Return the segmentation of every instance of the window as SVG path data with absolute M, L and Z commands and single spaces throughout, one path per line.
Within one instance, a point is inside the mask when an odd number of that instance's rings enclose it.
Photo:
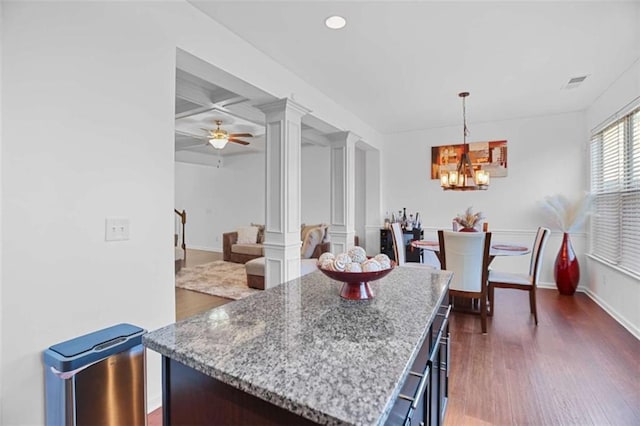
M 593 214 L 591 219 L 590 250 L 592 255 L 609 264 L 630 272 L 635 275 L 640 275 L 640 200 L 640 107 L 630 113 L 610 124 L 602 130 L 593 134 L 591 141 L 591 190 L 594 197 Z

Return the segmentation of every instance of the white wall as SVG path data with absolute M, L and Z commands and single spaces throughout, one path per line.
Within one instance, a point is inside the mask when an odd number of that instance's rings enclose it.
M 255 49 L 184 2 L 3 2 L 2 147 L 2 325 L 0 404 L 2 408 L 1 424 L 43 424 L 44 418 L 42 351 L 53 343 L 125 320 L 152 330 L 174 320 L 174 287 L 172 243 L 174 198 L 173 121 L 176 47 L 183 49 L 281 98 L 295 91 L 297 99 L 323 120 L 365 136 L 373 145 L 379 144 L 380 136 L 350 113 Z M 104 219 L 110 215 L 130 218 L 132 238 L 127 242 L 104 243 Z M 160 359 L 150 353 L 148 376 L 148 409 L 154 409 L 160 401 Z
M 5 2 L 3 68 L 3 230 L 3 277 L 2 388 L 3 424 L 43 424 L 44 418 L 42 351 L 54 343 L 124 321 L 152 330 L 173 321 L 174 314 L 173 267 L 171 242 L 173 195 L 173 113 L 175 52 L 135 10 L 122 6 L 111 8 L 59 4 L 21 4 Z M 126 217 L 130 219 L 130 241 L 105 243 L 105 217 Z M 158 358 L 150 356 L 149 395 L 157 397 L 160 383 Z
M 430 180 L 431 147 L 462 142 L 462 126 L 446 127 L 388 136 L 382 158 L 383 210 L 395 211 L 407 206 L 407 212 L 420 212 L 427 237 L 434 237 L 437 229 L 450 229 L 453 217 L 470 206 L 485 213 L 494 240 L 511 241 L 529 245 L 533 243 L 537 227 L 544 224 L 543 217 L 536 203 L 548 194 L 561 193 L 574 198 L 586 189 L 584 155 L 585 135 L 583 113 L 570 113 L 559 115 L 536 117 L 505 121 L 481 123 L 467 122 L 471 133 L 468 141 L 508 140 L 508 178 L 492 178 L 489 190 L 469 192 L 441 191 L 438 180 Z M 553 263 L 561 242 L 561 233 L 555 232 L 548 243 L 541 281 L 553 284 Z M 508 270 L 527 270 L 529 257 L 523 256 L 518 258 L 496 259 L 493 264 L 497 268 Z M 585 233 L 578 233 L 571 236 L 574 248 L 580 257 L 580 261 L 584 266 Z M 583 279 L 586 271 L 583 267 Z
M 304 145 L 302 149 L 301 158 L 301 223 L 311 224 L 316 223 L 330 223 L 330 148 L 326 147 L 311 145 Z
M 640 59 L 639 59 L 625 72 L 604 92 L 599 97 L 586 111 L 586 123 L 589 132 L 606 121 L 614 120 L 618 112 L 633 101 L 640 97 Z
M 225 157 L 223 166 L 219 168 L 208 166 L 175 162 L 175 205 L 178 210 L 186 209 L 187 214 L 186 233 L 186 244 L 188 248 L 215 251 L 222 251 L 222 234 L 253 223 L 264 224 L 265 204 L 265 188 L 264 184 L 265 168 L 265 156 L 261 154 L 245 154 Z
M 586 288 L 587 293 L 640 340 L 640 280 L 627 274 L 605 265 L 599 261 L 588 257 L 589 279 Z M 597 100 L 586 112 L 586 128 L 590 130 L 601 124 L 606 120 L 615 118 L 619 110 L 640 97 L 640 59 L 612 85 Z M 589 161 L 587 156 L 587 167 L 589 167 Z
M 222 234 L 253 223 L 264 223 L 265 195 L 265 156 L 261 154 L 244 154 L 224 157 L 221 167 L 179 162 L 175 162 L 175 208 L 187 210 L 186 239 L 187 247 L 205 250 L 222 251 Z M 304 145 L 302 149 L 301 196 L 301 223 L 329 223 L 330 188 L 326 183 L 329 179 L 329 148 L 315 145 Z
M 3 283 L 2 279 L 3 275 L 2 270 L 2 249 L 3 245 L 2 232 L 2 197 L 3 177 L 2 165 L 3 129 L 2 125 L 3 115 L 2 113 L 3 109 L 3 58 L 4 54 L 3 47 L 4 32 L 3 17 L 3 2 L 0 0 L 0 309 L 3 305 L 2 304 Z M 3 372 L 2 351 L 0 348 L 0 384 L 3 382 Z M 2 341 L 3 317 L 3 312 L 0 312 L 0 346 Z M 2 389 L 0 385 L 0 424 L 3 418 L 2 411 L 3 411 L 1 402 L 2 396 Z

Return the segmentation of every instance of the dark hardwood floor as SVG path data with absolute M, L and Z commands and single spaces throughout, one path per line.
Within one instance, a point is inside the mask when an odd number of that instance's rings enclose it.
M 538 290 L 538 305 L 539 325 L 535 326 L 529 311 L 528 297 L 525 292 L 503 289 L 496 289 L 495 315 L 488 320 L 488 334 L 480 334 L 480 317 L 454 312 L 451 321 L 452 347 L 449 403 L 445 420 L 446 425 L 640 425 L 640 342 L 584 294 L 578 293 L 573 296 L 560 296 L 556 290 L 542 289 Z M 162 425 L 160 409 L 149 415 L 148 426 Z
M 539 323 L 537 328 L 528 312 L 528 295 L 524 292 L 497 288 L 494 315 L 489 321 L 488 334 L 481 335 L 479 317 L 456 313 L 451 320 L 452 348 L 449 403 L 445 425 L 481 425 L 485 424 L 508 425 L 524 424 L 535 425 L 640 425 L 640 342 L 584 294 L 578 293 L 573 296 L 560 296 L 556 290 L 538 289 L 538 307 Z
M 176 288 L 175 291 L 176 317 L 176 321 L 184 319 L 204 311 L 209 310 L 221 305 L 231 302 L 233 300 L 206 294 L 184 289 Z

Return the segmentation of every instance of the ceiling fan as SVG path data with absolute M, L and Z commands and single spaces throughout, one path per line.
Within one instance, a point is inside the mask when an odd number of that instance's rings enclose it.
M 249 145 L 249 142 L 237 138 L 240 137 L 253 137 L 252 133 L 229 133 L 226 131 L 221 129 L 220 126 L 222 123 L 221 119 L 215 121 L 217 128 L 213 130 L 208 129 L 204 129 L 208 134 L 207 138 L 209 142 L 214 148 L 219 149 L 223 149 L 229 141 L 231 142 L 243 145 Z

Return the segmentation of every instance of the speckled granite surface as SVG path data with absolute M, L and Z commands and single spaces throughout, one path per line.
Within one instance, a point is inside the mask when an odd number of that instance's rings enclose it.
M 340 283 L 330 279 L 319 271 L 238 301 L 217 308 L 147 334 L 142 338 L 145 346 L 221 381 L 321 424 L 351 424 L 374 425 L 384 422 L 440 304 L 450 279 L 450 273 L 426 268 L 398 267 L 384 279 L 370 283 L 376 297 L 368 301 L 346 301 L 339 296 Z

